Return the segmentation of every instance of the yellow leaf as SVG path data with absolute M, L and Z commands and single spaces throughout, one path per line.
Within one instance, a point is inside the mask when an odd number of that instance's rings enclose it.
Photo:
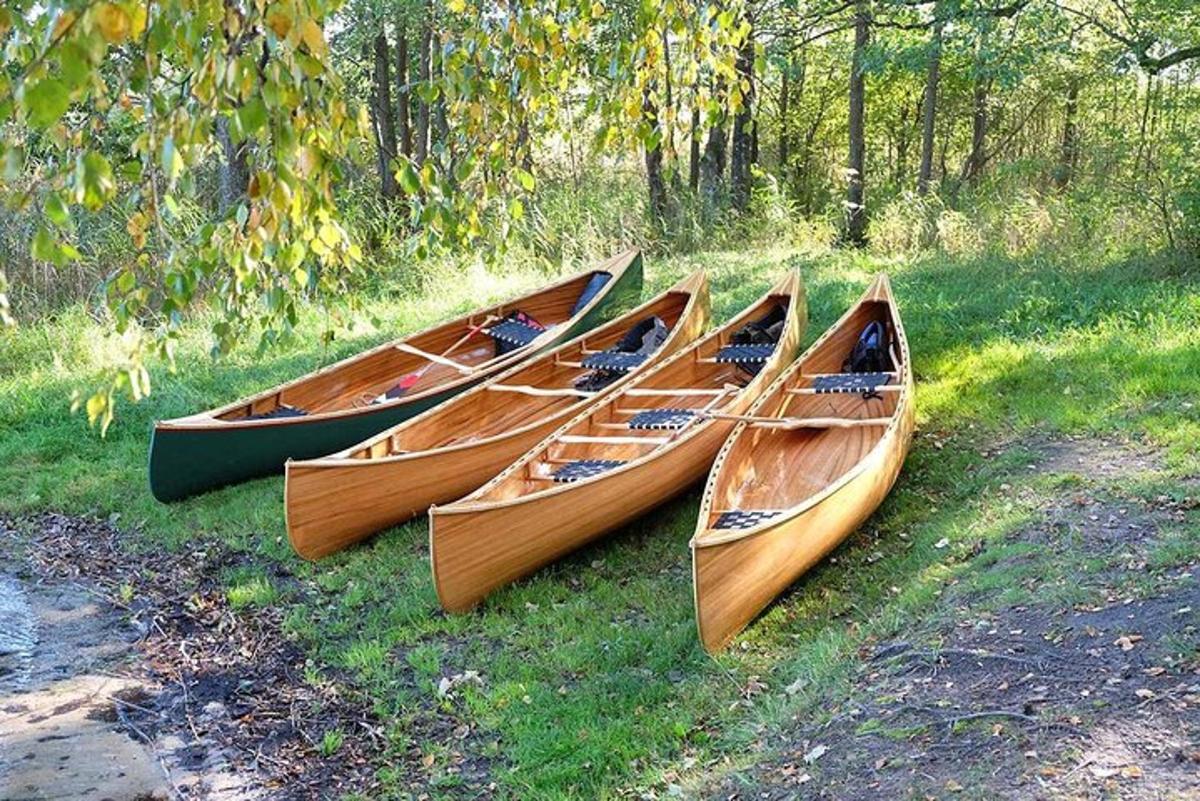
M 458 14 L 464 13 L 466 7 L 465 0 L 450 0 L 447 4 L 448 9 L 452 12 Z
M 285 39 L 291 30 L 292 26 L 292 19 L 290 14 L 283 8 L 279 6 L 275 6 L 266 14 L 266 23 L 279 39 Z
M 104 38 L 111 44 L 120 44 L 129 37 L 132 26 L 132 22 L 128 13 L 120 6 L 114 3 L 103 3 L 96 8 L 96 24 Z
M 53 40 L 61 37 L 74 22 L 76 18 L 76 14 L 71 11 L 65 11 L 56 19 L 52 35 Z
M 303 41 L 312 55 L 320 57 L 324 54 L 326 45 L 322 29 L 313 19 L 309 18 L 305 20 L 301 30 L 301 36 Z
M 591 14 L 593 18 L 599 18 L 604 14 L 605 8 L 602 3 L 597 1 L 591 7 Z

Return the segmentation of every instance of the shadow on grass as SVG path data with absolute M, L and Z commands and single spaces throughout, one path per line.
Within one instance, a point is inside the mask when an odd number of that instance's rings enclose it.
M 1056 265 L 1043 260 L 926 258 L 890 269 L 910 339 L 923 429 L 937 431 L 942 448 L 919 436 L 900 481 L 879 512 L 830 559 L 802 579 L 749 629 L 736 648 L 714 662 L 702 654 L 693 629 L 689 542 L 698 506 L 699 487 L 618 532 L 497 594 L 472 615 L 448 616 L 439 611 L 429 576 L 426 521 L 418 519 L 314 566 L 296 561 L 283 537 L 281 481 L 272 477 L 165 507 L 152 501 L 143 474 L 151 420 L 185 414 L 314 369 L 321 354 L 315 349 L 296 350 L 260 363 L 217 366 L 191 358 L 181 377 L 165 379 L 149 402 L 129 408 L 106 443 L 85 431 L 79 417 L 62 418 L 70 382 L 55 380 L 12 400 L 0 419 L 0 480 L 8 486 L 0 507 L 114 514 L 148 532 L 147 543 L 177 545 L 202 532 L 274 560 L 319 589 L 318 601 L 288 610 L 289 630 L 319 661 L 356 671 L 370 695 L 397 715 L 432 714 L 411 700 L 412 693 L 434 695 L 439 678 L 479 669 L 487 682 L 433 711 L 494 731 L 500 742 L 497 781 L 523 795 L 548 796 L 571 787 L 578 796 L 604 795 L 654 777 L 682 754 L 724 753 L 754 737 L 757 722 L 813 699 L 778 692 L 798 677 L 825 689 L 870 630 L 898 624 L 931 603 L 948 570 L 936 541 L 980 524 L 1003 528 L 1011 518 L 992 509 L 983 523 L 980 497 L 1025 463 L 1020 446 L 994 458 L 981 456 L 981 445 L 1052 430 L 1138 432 L 1149 414 L 1179 420 L 1173 401 L 1197 393 L 1200 351 L 1189 338 L 1200 328 L 1197 275 L 1172 265 L 1114 261 L 1096 266 Z M 808 285 L 811 343 L 858 295 L 880 263 L 858 253 L 808 260 L 771 255 L 705 254 L 648 266 L 647 297 L 701 266 L 710 267 L 715 323 L 727 319 L 761 295 L 787 268 L 800 267 Z M 742 702 L 754 675 L 771 689 L 752 711 Z M 340 343 L 337 353 L 353 353 L 381 336 Z

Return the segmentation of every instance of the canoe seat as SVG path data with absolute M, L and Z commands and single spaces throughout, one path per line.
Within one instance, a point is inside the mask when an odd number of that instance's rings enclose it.
M 865 373 L 848 373 L 824 375 L 813 378 L 812 387 L 816 394 L 848 394 L 861 393 L 869 395 L 874 393 L 879 386 L 888 384 L 891 374 L 882 372 L 869 372 Z
M 714 529 L 748 529 L 779 515 L 779 511 L 757 510 L 731 510 L 722 512 L 713 526 Z
M 638 413 L 627 421 L 628 428 L 635 430 L 676 430 L 684 428 L 695 419 L 695 410 L 683 408 L 665 408 L 650 410 Z
M 249 415 L 243 419 L 250 420 L 258 420 L 275 419 L 292 418 L 306 416 L 307 412 L 303 409 L 286 405 L 280 405 L 280 406 L 268 412 Z
M 620 460 L 592 459 L 582 459 L 573 461 L 567 463 L 551 474 L 554 481 L 561 483 L 570 483 L 595 476 L 626 463 Z
M 595 298 L 612 277 L 611 273 L 604 271 L 597 271 L 592 273 L 588 281 L 580 295 L 576 301 L 571 311 L 572 318 L 577 314 Z
M 583 368 L 594 370 L 601 370 L 622 373 L 628 372 L 645 362 L 649 354 L 641 353 L 631 353 L 616 351 L 603 351 L 587 355 L 581 362 Z
M 721 348 L 716 355 L 716 361 L 720 363 L 749 364 L 764 364 L 774 351 L 776 344 L 750 344 L 746 345 L 731 345 Z
M 540 323 L 522 312 L 516 312 L 505 319 L 486 329 L 486 333 L 495 341 L 496 355 L 501 355 L 526 346 L 546 330 Z

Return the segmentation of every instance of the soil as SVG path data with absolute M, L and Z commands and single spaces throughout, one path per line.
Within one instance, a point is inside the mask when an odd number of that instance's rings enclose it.
M 277 609 L 231 610 L 217 578 L 240 558 L 214 545 L 182 554 L 129 553 L 122 547 L 117 530 L 101 521 L 47 514 L 18 521 L 0 519 L 0 546 L 11 576 L 0 576 L 0 799 L 63 799 L 130 801 L 152 798 L 202 799 L 301 799 L 337 797 L 350 791 L 370 792 L 373 773 L 367 757 L 381 740 L 380 726 L 364 702 L 337 681 L 306 682 L 304 655 L 284 635 Z M 322 755 L 319 743 L 329 730 L 344 735 L 335 753 Z
M 1033 600 L 1017 606 L 997 603 L 1001 590 L 981 591 L 952 586 L 943 593 L 940 613 L 902 639 L 880 642 L 864 652 L 849 694 L 762 745 L 769 757 L 705 792 L 713 798 L 928 799 L 1200 799 L 1200 564 L 1175 564 L 1150 570 L 1146 563 L 1163 530 L 1183 519 L 1195 500 L 1140 503 L 1113 491 L 1123 483 L 1160 469 L 1155 455 L 1105 440 L 1045 442 L 1032 466 L 1038 473 L 1075 476 L 1083 481 L 1044 507 L 1039 521 L 1001 544 L 1032 543 L 1019 558 L 1059 565 L 1086 554 L 1092 569 L 1068 578 L 1103 601 L 1073 608 L 1054 601 L 1052 588 L 1033 582 L 1026 589 Z

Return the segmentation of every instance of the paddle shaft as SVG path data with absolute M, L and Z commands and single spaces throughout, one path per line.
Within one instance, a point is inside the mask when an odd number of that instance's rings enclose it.
M 441 354 L 439 354 L 440 358 L 445 358 L 481 330 L 494 319 L 490 314 L 484 321 L 470 329 L 465 335 L 455 342 Z M 407 390 L 414 386 L 436 362 L 430 360 L 417 370 L 401 378 L 397 385 Z

